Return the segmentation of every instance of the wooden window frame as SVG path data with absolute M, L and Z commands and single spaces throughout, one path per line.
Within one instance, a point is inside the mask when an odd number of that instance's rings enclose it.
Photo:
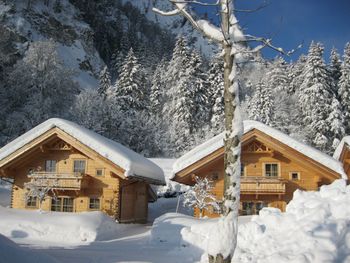
M 281 166 L 279 162 L 263 162 L 262 165 L 263 177 L 273 178 L 281 178 Z M 266 165 L 268 164 L 277 164 L 277 169 L 278 175 L 276 177 L 274 176 L 266 176 Z
M 71 213 L 75 211 L 75 198 L 70 196 L 59 196 L 56 198 L 61 200 L 60 203 L 59 208 L 61 209 L 57 210 L 52 210 L 52 201 L 54 201 L 54 198 L 51 198 L 50 211 L 57 212 Z M 64 211 L 64 199 L 72 199 L 73 203 L 72 201 L 72 211 Z
M 51 159 L 46 159 L 44 163 L 45 172 L 50 172 L 54 173 L 57 172 L 57 160 Z M 53 162 L 54 160 L 55 164 L 55 168 L 54 171 L 47 171 L 47 164 L 48 160 L 49 162 Z
M 34 209 L 38 208 L 38 201 L 36 196 L 29 196 L 28 199 L 25 200 L 25 207 L 29 209 Z M 31 198 L 35 199 L 35 206 L 29 205 L 27 204 L 30 202 L 31 202 L 33 201 L 29 199 L 33 199 Z
M 296 171 L 291 171 L 293 172 L 289 172 L 289 176 L 290 180 L 294 181 L 298 181 L 301 180 L 301 173 Z M 293 179 L 293 174 L 297 174 L 298 175 L 297 179 Z
M 105 175 L 105 169 L 103 168 L 96 168 L 95 171 L 95 176 L 98 177 L 104 177 Z M 97 171 L 100 170 L 102 171 L 102 174 L 101 175 L 97 175 Z
M 85 163 L 85 168 L 83 174 L 86 174 L 87 172 L 88 163 L 87 159 L 79 158 L 73 158 L 72 161 L 73 159 L 72 166 L 72 170 L 74 174 L 77 173 L 82 173 L 80 172 L 75 172 L 75 161 L 84 161 Z
M 102 210 L 101 209 L 101 203 L 102 205 L 101 197 L 89 197 L 89 210 L 96 211 Z M 92 205 L 91 201 L 93 200 L 98 200 L 99 206 L 98 208 L 91 208 L 91 203 Z

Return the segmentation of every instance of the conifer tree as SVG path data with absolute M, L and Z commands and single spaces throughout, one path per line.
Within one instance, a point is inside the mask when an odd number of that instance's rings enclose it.
M 345 119 L 346 127 L 346 133 L 350 135 L 350 43 L 347 43 L 345 47 L 343 57 L 343 61 L 341 67 L 341 74 L 339 82 L 339 90 L 338 90 L 340 101 L 344 115 Z
M 329 138 L 331 143 L 330 147 L 325 150 L 330 153 L 330 152 L 335 150 L 338 145 L 340 141 L 344 136 L 345 135 L 344 118 L 343 112 L 341 110 L 341 106 L 337 98 L 333 97 L 331 105 L 331 111 L 327 119 L 330 129 L 330 134 Z
M 195 107 L 194 118 L 193 116 L 194 121 L 193 125 L 194 129 L 200 129 L 209 122 L 209 118 L 210 108 L 208 94 L 208 88 L 209 84 L 208 83 L 207 78 L 202 68 L 202 60 L 201 55 L 197 51 L 193 50 L 190 58 L 188 70 L 189 80 L 189 85 L 192 85 L 194 87 L 190 87 L 192 90 L 192 94 Z
M 132 47 L 129 52 L 124 61 L 120 74 L 119 79 L 116 84 L 115 91 L 115 98 L 121 106 L 122 110 L 126 111 L 133 110 L 140 110 L 145 109 L 147 105 L 145 99 L 147 94 L 145 84 L 144 86 L 145 80 L 143 70 L 137 59 L 134 54 Z
M 341 63 L 340 56 L 335 48 L 332 48 L 331 52 L 330 59 L 329 69 L 330 75 L 333 81 L 332 86 L 334 94 L 336 94 L 337 97 L 338 95 L 338 83 L 340 79 L 341 73 Z
M 151 80 L 150 101 L 150 109 L 153 114 L 157 114 L 161 113 L 163 106 L 163 95 L 165 87 L 165 85 L 163 77 L 166 72 L 166 62 L 163 58 L 158 64 L 154 72 Z
M 249 119 L 259 121 L 264 123 L 268 125 L 272 123 L 273 119 L 273 100 L 271 94 L 271 89 L 265 85 L 265 81 L 263 80 L 256 84 L 256 87 L 255 92 L 249 103 L 248 108 L 249 114 L 248 112 Z
M 277 57 L 271 64 L 267 73 L 266 74 L 266 85 L 270 87 L 272 90 L 277 91 L 284 91 L 288 90 L 289 79 L 288 78 L 288 66 L 284 59 L 280 57 Z
M 330 128 L 328 124 L 327 119 L 331 112 L 331 105 L 334 96 L 331 85 L 331 79 L 322 56 L 324 48 L 321 44 L 312 42 L 311 44 L 302 76 L 303 80 L 298 95 L 299 104 L 303 120 L 302 121 L 303 126 L 305 127 L 306 137 L 308 141 L 320 149 L 325 151 L 331 142 L 329 141 L 330 133 Z
M 105 66 L 101 72 L 99 77 L 99 81 L 98 94 L 104 98 L 106 98 L 107 94 L 107 92 L 109 89 L 111 85 L 111 79 L 107 66 Z
M 224 87 L 223 68 L 223 64 L 222 60 L 219 56 L 215 56 L 212 60 L 210 64 L 208 80 L 209 86 L 209 102 L 211 106 L 211 126 L 212 132 L 216 135 L 224 130 L 224 101 L 223 97 Z
M 303 81 L 302 73 L 303 73 L 307 58 L 306 56 L 302 54 L 294 64 L 292 64 L 290 69 L 289 70 L 289 80 L 290 80 L 288 92 L 289 94 L 293 94 L 294 93 L 300 89 L 300 86 Z

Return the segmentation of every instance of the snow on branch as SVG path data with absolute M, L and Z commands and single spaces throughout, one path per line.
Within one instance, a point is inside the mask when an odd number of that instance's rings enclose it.
M 41 209 L 41 206 L 43 202 L 50 194 L 56 199 L 56 195 L 55 190 L 59 185 L 58 179 L 50 177 L 50 176 L 44 174 L 42 175 L 33 177 L 30 175 L 27 176 L 32 179 L 31 180 L 30 182 L 24 183 L 24 186 L 26 190 L 25 197 L 26 201 L 27 201 L 32 197 L 37 198 L 39 202 L 39 209 Z
M 193 27 L 199 31 L 206 37 L 216 42 L 221 43 L 224 41 L 224 36 L 220 28 L 210 23 L 209 21 L 200 19 L 198 20 L 195 19 L 186 8 L 188 2 L 186 1 L 176 1 L 168 0 L 174 5 L 176 9 L 166 12 L 168 11 L 162 11 L 157 8 L 153 8 L 152 10 L 157 13 L 161 15 L 167 16 L 171 16 L 175 15 L 180 14 L 186 18 L 192 25 Z
M 245 39 L 242 41 L 239 42 L 257 42 L 261 44 L 257 46 L 256 47 L 250 50 L 244 49 L 245 50 L 240 49 L 233 51 L 236 53 L 234 54 L 241 53 L 256 53 L 267 47 L 274 50 L 283 55 L 289 56 L 298 50 L 302 48 L 302 47 L 301 43 L 296 49 L 294 49 L 287 51 L 280 47 L 278 47 L 272 44 L 272 39 L 269 39 L 261 37 L 257 37 L 250 35 L 245 35 Z

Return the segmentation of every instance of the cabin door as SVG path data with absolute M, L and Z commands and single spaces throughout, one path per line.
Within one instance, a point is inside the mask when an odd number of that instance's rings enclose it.
M 123 185 L 121 192 L 121 201 L 120 218 L 120 222 L 142 222 L 147 220 L 148 205 L 147 192 L 147 185 L 144 183 L 139 182 L 124 186 Z

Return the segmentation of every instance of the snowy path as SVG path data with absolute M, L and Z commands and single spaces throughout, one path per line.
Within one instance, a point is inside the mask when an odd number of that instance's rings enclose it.
M 132 226 L 124 233 L 128 236 L 123 236 L 115 240 L 99 242 L 94 242 L 86 246 L 61 248 L 49 247 L 48 248 L 32 247 L 62 262 L 69 263 L 104 263 L 127 262 L 142 262 L 163 263 L 166 258 L 166 263 L 185 262 L 193 262 L 197 260 L 190 255 L 179 254 L 167 244 L 157 244 L 157 245 L 149 243 L 150 226 Z

